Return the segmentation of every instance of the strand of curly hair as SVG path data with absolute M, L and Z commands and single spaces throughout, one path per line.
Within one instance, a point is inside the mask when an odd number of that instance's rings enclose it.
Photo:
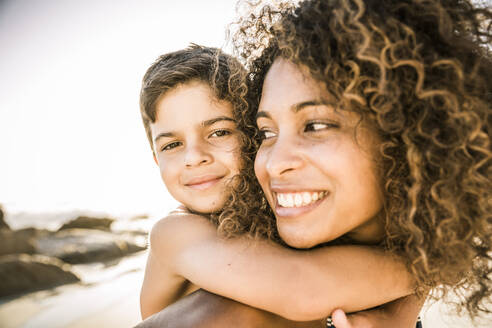
M 261 94 L 264 77 L 275 59 L 281 57 L 308 68 L 312 77 L 324 84 L 338 101 L 339 110 L 357 111 L 361 118 L 374 126 L 381 137 L 381 172 L 384 181 L 385 201 L 384 208 L 386 235 L 382 244 L 387 250 L 402 256 L 420 287 L 436 289 L 442 298 L 451 291 L 461 295 L 457 309 L 464 310 L 473 318 L 484 312 L 490 312 L 489 304 L 492 293 L 492 214 L 491 149 L 490 145 L 492 89 L 492 10 L 486 6 L 477 6 L 466 0 L 387 0 L 311 0 L 299 4 L 281 3 L 275 6 L 258 2 L 242 1 L 239 8 L 249 10 L 231 29 L 236 54 L 246 65 L 248 71 L 235 76 L 250 93 L 235 94 L 249 104 L 244 109 L 242 126 L 247 128 L 246 134 L 257 148 L 259 141 L 253 119 Z M 222 216 L 228 228 L 221 231 L 228 236 L 243 233 L 277 238 L 274 219 L 253 173 L 254 147 L 243 154 L 246 166 L 239 178 L 240 183 Z

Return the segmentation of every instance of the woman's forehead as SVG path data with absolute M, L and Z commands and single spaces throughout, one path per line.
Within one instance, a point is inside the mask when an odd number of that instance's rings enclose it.
M 279 107 L 302 108 L 306 104 L 322 105 L 329 108 L 334 112 L 350 112 L 352 108 L 347 108 L 347 104 L 343 105 L 335 95 L 328 89 L 326 84 L 312 77 L 307 66 L 300 64 L 296 64 L 291 61 L 281 58 L 277 58 L 272 65 L 265 76 L 259 105 L 258 112 L 267 112 Z
M 286 103 L 298 103 L 315 100 L 320 101 L 323 99 L 328 102 L 329 94 L 324 88 L 322 84 L 312 78 L 304 68 L 284 59 L 279 58 L 275 60 L 265 77 L 261 94 L 259 110 L 270 108 Z

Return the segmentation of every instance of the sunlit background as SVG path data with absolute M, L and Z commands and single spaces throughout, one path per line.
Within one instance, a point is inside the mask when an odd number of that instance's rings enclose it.
M 138 102 L 141 79 L 146 69 L 159 55 L 186 47 L 190 42 L 229 49 L 225 36 L 227 25 L 235 19 L 235 0 L 0 0 L 0 204 L 4 209 L 7 223 L 14 229 L 33 227 L 57 230 L 61 224 L 81 214 L 107 215 L 117 219 L 111 231 L 117 236 L 120 231 L 132 229 L 135 223 L 143 222 L 147 230 L 156 219 L 165 214 L 177 204 L 166 191 L 153 160 L 140 117 Z M 71 270 L 81 278 L 80 282 L 0 301 L 0 327 L 128 327 L 140 321 L 138 298 L 146 256 L 144 251 L 114 261 L 72 265 Z M 424 327 L 472 327 L 467 323 L 441 314 L 436 306 L 424 314 Z M 132 216 L 148 213 L 149 220 L 133 221 Z M 490 6 L 490 0 L 478 1 Z
M 185 47 L 192 42 L 215 47 L 224 47 L 226 25 L 235 17 L 235 0 L 142 0 L 85 0 L 12 0 L 0 1 L 0 202 L 11 216 L 18 212 L 31 213 L 67 211 L 76 209 L 114 213 L 149 213 L 164 212 L 175 204 L 164 188 L 154 164 L 139 113 L 138 99 L 141 79 L 146 69 L 159 55 Z
M 121 230 L 135 243 L 144 236 L 154 221 L 176 206 L 176 202 L 167 193 L 154 162 L 141 120 L 138 105 L 141 79 L 149 65 L 161 54 L 183 48 L 192 43 L 225 48 L 226 27 L 235 17 L 235 0 L 0 0 L 0 203 L 3 207 L 7 224 L 13 229 L 33 227 L 52 230 L 44 240 L 40 229 L 35 232 L 36 251 L 44 254 L 38 246 L 41 239 L 50 247 L 62 240 L 64 245 L 53 249 L 70 249 L 74 243 L 56 230 L 64 223 L 80 215 L 107 216 L 116 219 L 110 232 L 86 231 L 76 246 L 86 250 L 103 233 L 106 239 L 99 249 L 105 255 L 119 239 Z M 0 328 L 35 327 L 131 327 L 140 320 L 138 296 L 147 252 L 138 252 L 107 261 L 85 260 L 69 268 L 80 278 L 81 282 L 0 299 Z M 10 235 L 11 244 L 16 245 L 16 231 L 6 231 L 0 238 Z M 49 278 L 44 272 L 27 273 L 43 281 Z M 130 218 L 145 213 L 150 219 L 134 220 Z M 77 233 L 69 231 L 69 238 L 77 239 Z M 12 280 L 12 275 L 2 279 Z

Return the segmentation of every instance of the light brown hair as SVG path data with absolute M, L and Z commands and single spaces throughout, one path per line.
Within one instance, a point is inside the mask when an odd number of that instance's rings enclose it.
M 152 147 L 152 140 L 151 131 L 149 125 L 156 122 L 156 104 L 167 92 L 181 85 L 194 81 L 199 81 L 203 82 L 209 86 L 218 100 L 224 100 L 234 104 L 236 109 L 241 106 L 236 99 L 231 97 L 231 91 L 242 93 L 246 90 L 238 90 L 234 89 L 243 87 L 231 76 L 231 72 L 242 72 L 244 67 L 233 57 L 226 54 L 219 49 L 193 44 L 184 49 L 162 55 L 148 68 L 143 78 L 140 96 L 140 109 L 143 122 L 149 141 Z

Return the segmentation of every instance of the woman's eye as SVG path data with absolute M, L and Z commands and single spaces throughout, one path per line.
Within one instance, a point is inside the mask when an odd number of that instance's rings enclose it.
M 175 148 L 181 145 L 181 142 L 172 142 L 168 144 L 161 148 L 161 151 L 167 151 Z
M 259 132 L 261 140 L 269 139 L 275 137 L 275 133 L 269 130 L 260 130 Z
M 310 122 L 305 125 L 305 127 L 304 131 L 307 132 L 314 132 L 322 130 L 337 128 L 339 128 L 339 124 L 335 123 L 315 122 Z
M 211 137 L 222 137 L 228 135 L 232 134 L 231 133 L 231 131 L 225 130 L 217 130 L 213 132 L 210 136 Z

